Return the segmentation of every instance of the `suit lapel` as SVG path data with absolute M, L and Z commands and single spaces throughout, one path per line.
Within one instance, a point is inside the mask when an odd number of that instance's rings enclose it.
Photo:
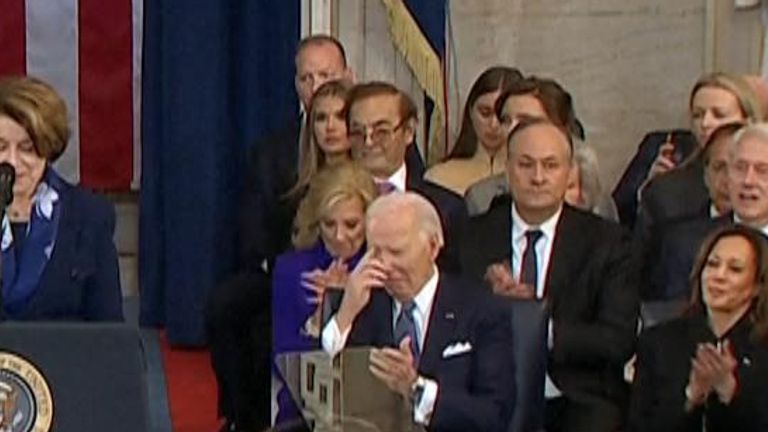
M 445 276 L 441 274 L 430 316 L 429 325 L 423 346 L 423 351 L 418 369 L 423 373 L 434 374 L 441 359 L 443 350 L 450 342 L 455 333 L 455 329 L 461 308 L 457 301 L 450 279 L 446 280 Z
M 587 256 L 589 252 L 585 249 L 587 245 L 580 234 L 577 217 L 568 205 L 564 205 L 562 213 L 557 225 L 553 242 L 546 280 L 547 294 L 548 298 L 558 298 L 560 290 L 579 273 L 580 269 L 574 268 L 580 261 L 582 257 Z

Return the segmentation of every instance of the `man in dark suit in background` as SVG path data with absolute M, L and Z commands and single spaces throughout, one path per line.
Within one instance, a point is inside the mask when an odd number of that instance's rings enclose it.
M 324 328 L 322 336 L 323 348 L 333 356 L 348 345 L 376 347 L 370 355 L 371 371 L 391 389 L 412 400 L 414 421 L 434 431 L 504 431 L 514 405 L 513 358 L 508 347 L 511 337 L 508 318 L 501 306 L 476 285 L 437 269 L 435 262 L 443 243 L 440 220 L 434 208 L 424 197 L 414 193 L 393 192 L 376 200 L 369 208 L 366 218 L 366 238 L 369 249 L 348 279 L 339 309 Z
M 727 170 L 728 152 L 733 136 L 744 124 L 738 123 L 727 123 L 714 130 L 700 152 L 691 163 L 664 174 L 650 182 L 641 201 L 635 232 L 635 237 L 642 254 L 641 282 L 641 299 L 646 300 L 663 300 L 675 298 L 689 298 L 690 292 L 688 273 L 692 267 L 695 254 L 705 235 L 715 227 L 730 220 L 731 203 L 728 191 L 728 175 Z M 701 198 L 700 188 L 705 190 Z
M 459 235 L 460 262 L 463 271 L 478 278 L 485 278 L 497 294 L 521 298 L 540 298 L 546 301 L 551 313 L 549 337 L 550 360 L 547 369 L 545 425 L 548 431 L 613 431 L 622 425 L 629 392 L 622 375 L 623 366 L 633 353 L 639 305 L 629 234 L 616 224 L 563 203 L 572 161 L 572 142 L 567 132 L 545 120 L 533 120 L 520 124 L 510 133 L 507 169 L 513 202 L 509 199 L 495 203 L 487 213 L 472 218 Z
M 347 125 L 354 158 L 372 174 L 382 192 L 412 190 L 424 196 L 437 208 L 445 232 L 449 232 L 452 227 L 462 223 L 467 217 L 465 204 L 461 197 L 443 187 L 422 179 L 422 174 L 409 165 L 407 159 L 408 149 L 413 147 L 417 124 L 417 109 L 410 97 L 391 84 L 382 82 L 372 82 L 357 85 L 350 91 L 345 107 Z M 457 265 L 451 239 L 446 238 L 446 245 L 441 255 L 440 264 L 442 269 L 453 269 Z
M 664 276 L 664 286 L 668 293 L 683 297 L 690 292 L 689 274 L 692 268 L 696 256 L 706 236 L 719 227 L 731 223 L 741 223 L 761 232 L 768 238 L 768 123 L 758 123 L 741 128 L 737 131 L 732 127 L 725 125 L 713 132 L 713 138 L 723 134 L 727 148 L 727 181 L 732 211 L 714 218 L 707 218 L 689 221 L 672 227 L 662 250 L 661 272 Z

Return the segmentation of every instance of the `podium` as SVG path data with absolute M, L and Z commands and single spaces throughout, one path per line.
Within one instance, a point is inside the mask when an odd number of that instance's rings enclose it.
M 413 411 L 411 403 L 400 395 L 391 391 L 369 371 L 369 356 L 370 348 L 351 348 L 344 350 L 333 358 L 323 351 L 281 354 L 276 357 L 277 367 L 294 401 L 301 411 L 305 421 L 316 432 L 395 432 L 424 431 L 423 427 L 413 422 Z
M 69 323 L 59 322 L 41 323 L 3 322 L 0 326 L 0 404 L 5 409 L 0 417 L 0 428 L 12 422 L 16 425 L 12 430 L 47 430 L 31 424 L 50 414 L 50 430 L 58 432 L 102 431 L 119 432 L 140 432 L 148 430 L 146 378 L 141 340 L 137 328 L 121 323 Z M 46 400 L 45 387 L 49 390 L 50 400 Z M 24 424 L 35 426 L 30 429 L 25 429 Z

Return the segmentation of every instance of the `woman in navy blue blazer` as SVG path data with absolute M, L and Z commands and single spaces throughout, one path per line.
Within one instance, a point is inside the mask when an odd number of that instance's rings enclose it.
M 295 219 L 292 240 L 296 250 L 278 256 L 274 269 L 272 286 L 273 344 L 273 354 L 319 349 L 319 335 L 323 293 L 327 289 L 343 286 L 347 273 L 354 267 L 364 251 L 365 229 L 364 224 L 366 208 L 376 196 L 376 188 L 373 179 L 367 171 L 352 162 L 324 168 L 312 179 L 307 193 L 301 202 Z M 277 421 L 298 416 L 286 391 L 282 391 L 278 399 L 281 410 Z
M 109 202 L 63 180 L 50 165 L 65 151 L 70 134 L 65 103 L 51 86 L 35 78 L 15 77 L 0 81 L 0 162 L 8 162 L 15 170 L 13 198 L 2 220 L 1 240 L 2 260 L 2 313 L 6 319 L 29 320 L 115 321 L 123 319 L 117 255 L 112 239 L 115 223 L 114 209 Z

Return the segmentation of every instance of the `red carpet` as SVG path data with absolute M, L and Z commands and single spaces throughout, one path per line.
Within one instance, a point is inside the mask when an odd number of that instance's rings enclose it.
M 217 391 L 215 379 L 210 363 L 209 353 L 207 349 L 182 349 L 170 347 L 164 333 L 160 333 L 160 342 L 166 379 L 171 418 L 174 432 L 210 432 L 217 431 L 219 426 L 217 419 Z

